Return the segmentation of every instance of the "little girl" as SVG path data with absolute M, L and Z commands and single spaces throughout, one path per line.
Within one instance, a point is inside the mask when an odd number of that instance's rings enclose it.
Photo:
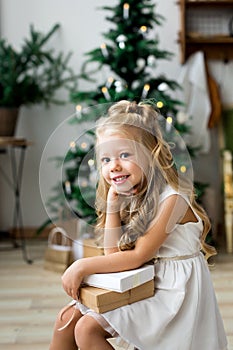
M 113 349 L 107 338 L 115 337 L 136 348 L 142 350 L 227 350 L 227 343 L 222 321 L 218 308 L 207 264 L 202 252 L 208 256 L 215 254 L 214 248 L 207 245 L 205 239 L 210 227 L 208 219 L 203 209 L 196 203 L 192 186 L 186 178 L 180 176 L 171 153 L 169 144 L 164 140 L 159 123 L 159 115 L 150 105 L 124 101 L 120 101 L 109 108 L 107 117 L 100 119 L 96 132 L 97 138 L 96 149 L 97 163 L 100 170 L 96 200 L 98 219 L 96 230 L 103 233 L 105 255 L 80 259 L 74 262 L 65 272 L 62 278 L 63 288 L 74 301 L 70 307 L 63 309 L 56 321 L 50 350 L 104 350 Z M 98 314 L 77 302 L 79 288 L 84 276 L 96 273 L 107 273 L 134 269 L 152 260 L 154 261 L 155 275 L 155 296 L 102 314 Z

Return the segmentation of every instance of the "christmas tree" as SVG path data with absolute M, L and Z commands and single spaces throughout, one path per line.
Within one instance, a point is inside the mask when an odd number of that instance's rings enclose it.
M 162 25 L 164 18 L 156 12 L 156 5 L 150 0 L 135 1 L 131 0 L 127 2 L 120 0 L 118 5 L 111 7 L 106 6 L 101 8 L 111 14 L 105 19 L 110 22 L 112 27 L 108 32 L 103 34 L 104 41 L 95 49 L 87 53 L 87 59 L 83 67 L 80 78 L 93 83 L 93 91 L 78 91 L 71 94 L 71 99 L 76 105 L 76 116 L 73 123 L 82 123 L 88 121 L 94 121 L 100 114 L 96 108 L 91 109 L 87 107 L 96 105 L 100 106 L 124 99 L 138 101 L 147 99 L 153 100 L 168 124 L 173 125 L 181 134 L 189 132 L 178 111 L 181 102 L 171 97 L 173 90 L 180 88 L 176 82 L 167 78 L 164 74 L 155 75 L 160 60 L 168 60 L 172 58 L 172 53 L 159 48 L 159 40 L 154 33 L 150 36 L 152 29 Z M 79 216 L 85 218 L 91 222 L 95 220 L 94 200 L 95 196 L 95 184 L 90 179 L 95 171 L 93 156 L 94 135 L 89 141 L 71 142 L 71 146 L 64 160 L 64 180 L 62 188 L 68 201 Z M 107 69 L 108 73 L 97 87 L 94 78 L 96 73 Z M 59 199 L 57 195 L 51 199 L 53 203 Z M 189 149 L 190 155 L 193 156 L 193 150 Z

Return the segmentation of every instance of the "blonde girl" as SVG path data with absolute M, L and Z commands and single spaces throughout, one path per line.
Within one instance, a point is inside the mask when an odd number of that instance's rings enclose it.
M 106 117 L 100 119 L 97 126 L 96 154 L 99 173 L 99 178 L 96 199 L 96 208 L 98 216 L 96 231 L 103 236 L 105 255 L 80 259 L 72 264 L 65 272 L 62 278 L 63 287 L 67 294 L 73 299 L 72 306 L 63 310 L 56 321 L 50 350 L 71 350 L 75 349 L 88 350 L 103 350 L 114 349 L 107 339 L 115 336 L 126 349 L 129 344 L 140 350 L 227 350 L 226 337 L 216 301 L 209 271 L 203 253 L 209 256 L 215 254 L 215 249 L 204 242 L 210 227 L 207 215 L 195 200 L 192 182 L 187 175 L 180 174 L 169 144 L 163 138 L 159 113 L 149 105 L 125 101 L 121 101 L 111 106 Z M 87 274 L 123 271 L 136 268 L 153 260 L 155 271 L 155 293 L 153 297 L 101 314 L 98 314 L 77 302 L 79 286 Z

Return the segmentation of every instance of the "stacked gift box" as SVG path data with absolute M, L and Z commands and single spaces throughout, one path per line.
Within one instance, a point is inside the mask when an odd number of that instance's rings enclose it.
M 85 277 L 84 281 L 84 285 L 80 290 L 79 298 L 81 303 L 99 313 L 105 312 L 148 298 L 154 295 L 154 265 L 145 265 L 140 268 L 128 271 L 119 272 L 102 274 L 95 274 Z

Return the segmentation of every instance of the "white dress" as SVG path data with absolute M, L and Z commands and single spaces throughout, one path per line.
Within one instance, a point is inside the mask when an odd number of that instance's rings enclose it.
M 208 266 L 202 254 L 197 254 L 200 250 L 200 242 L 199 238 L 203 228 L 201 219 L 197 215 L 198 223 L 191 222 L 180 225 L 176 225 L 175 229 L 171 232 L 157 253 L 159 257 L 178 257 L 196 254 L 193 258 L 186 258 L 182 260 L 161 260 L 155 264 L 155 296 L 102 314 L 104 318 L 119 335 L 123 340 L 141 350 L 227 350 L 227 342 L 222 320 L 219 312 Z M 168 185 L 160 197 L 160 203 L 169 196 L 177 193 Z M 187 197 L 183 196 L 187 202 Z

